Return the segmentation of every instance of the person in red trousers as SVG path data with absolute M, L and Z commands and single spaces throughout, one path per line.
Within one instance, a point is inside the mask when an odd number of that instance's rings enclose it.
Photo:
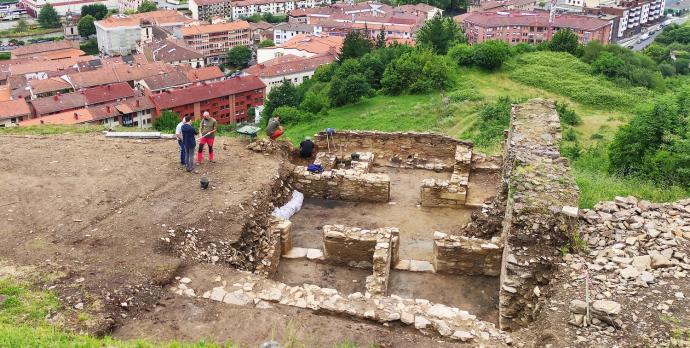
M 207 144 L 209 149 L 209 153 L 208 157 L 210 162 L 215 162 L 214 155 L 213 144 L 214 146 L 215 133 L 217 132 L 218 124 L 216 120 L 213 117 L 212 118 L 207 110 L 203 114 L 201 123 L 200 127 L 201 131 L 201 136 L 198 149 L 197 160 L 198 164 L 202 164 L 203 160 L 203 152 L 204 144 Z

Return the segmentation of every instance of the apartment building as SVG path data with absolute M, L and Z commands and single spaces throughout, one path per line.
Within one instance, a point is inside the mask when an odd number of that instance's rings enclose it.
M 341 50 L 344 40 L 344 36 L 306 35 L 303 34 L 295 36 L 281 45 L 272 47 L 260 48 L 257 51 L 257 63 L 262 63 L 275 58 L 286 55 L 293 55 L 299 57 L 311 57 L 328 53 L 337 54 Z
M 284 43 L 296 35 L 303 34 L 316 34 L 315 25 L 303 23 L 282 23 L 277 25 L 273 29 L 273 40 L 276 45 L 280 45 Z
M 286 14 L 292 10 L 303 8 L 313 8 L 330 4 L 330 0 L 301 0 L 297 1 L 293 0 L 242 0 L 232 2 L 232 14 L 234 19 L 251 16 L 255 14 L 270 13 L 275 15 Z
M 173 65 L 188 65 L 197 68 L 205 67 L 205 59 L 203 54 L 190 47 L 181 40 L 170 38 L 160 40 L 155 38 L 152 42 L 142 47 L 143 52 L 149 61 L 158 61 L 167 63 Z
M 81 6 L 93 4 L 103 4 L 109 9 L 115 10 L 118 9 L 118 0 L 21 0 L 20 3 L 22 8 L 26 10 L 29 15 L 36 18 L 44 5 L 49 4 L 55 9 L 59 16 L 65 16 L 71 12 L 79 11 Z
M 294 85 L 298 85 L 312 77 L 316 69 L 322 65 L 334 62 L 337 58 L 335 54 L 329 53 L 318 55 L 311 57 L 300 57 L 289 54 L 282 56 L 251 66 L 243 71 L 244 74 L 256 76 L 266 85 L 266 95 L 268 95 L 273 87 L 280 84 L 285 80 L 291 81 Z
M 177 113 L 180 117 L 189 116 L 200 118 L 203 112 L 208 111 L 220 124 L 225 124 L 248 120 L 249 108 L 263 105 L 265 94 L 265 84 L 258 78 L 254 76 L 240 76 L 217 82 L 175 90 L 153 95 L 151 99 L 155 107 L 154 112 L 154 118 L 159 117 L 164 110 L 170 110 Z
M 192 14 L 193 19 L 209 21 L 214 17 L 227 18 L 232 17 L 232 6 L 230 1 L 226 0 L 189 0 L 188 6 Z
M 549 12 L 537 11 L 533 12 L 513 11 L 509 12 L 499 11 L 491 12 L 473 12 L 461 18 L 463 28 L 470 43 L 480 43 L 487 40 L 499 40 L 514 45 L 520 43 L 537 44 L 551 39 L 558 30 L 564 28 L 570 29 L 578 36 L 580 43 L 586 44 L 591 41 L 599 41 L 607 45 L 610 41 L 612 25 L 609 21 L 590 16 L 566 14 L 556 14 L 552 22 L 549 21 Z
M 139 96 L 125 99 L 117 102 L 96 106 L 87 107 L 86 110 L 90 113 L 91 119 L 88 123 L 104 125 L 110 127 L 121 126 L 125 127 L 150 128 L 153 123 L 152 121 L 154 106 L 150 99 L 146 96 Z
M 601 16 L 610 15 L 618 18 L 614 23 L 614 32 L 612 38 L 614 41 L 629 37 L 642 32 L 643 28 L 659 22 L 664 19 L 665 1 L 661 0 L 652 0 L 650 1 L 623 1 L 598 3 L 596 7 L 591 7 L 585 8 L 585 13 Z
M 203 55 L 207 64 L 216 64 L 221 63 L 225 60 L 225 56 L 230 48 L 240 45 L 249 46 L 251 43 L 251 32 L 249 23 L 245 21 L 236 21 L 236 22 L 202 25 L 184 27 L 179 30 L 179 34 L 185 43 Z
M 139 44 L 151 42 L 153 38 L 153 25 L 170 29 L 182 27 L 185 24 L 192 21 L 175 10 L 159 10 L 157 11 L 131 15 L 115 15 L 100 21 L 95 21 L 99 51 L 104 54 L 112 56 L 117 55 L 127 55 L 137 51 L 137 48 Z
M 34 117 L 39 117 L 49 115 L 57 114 L 62 112 L 75 110 L 89 106 L 95 106 L 111 102 L 123 100 L 135 96 L 135 91 L 125 82 L 91 88 L 76 92 L 64 94 L 56 94 L 52 96 L 34 99 L 30 101 Z

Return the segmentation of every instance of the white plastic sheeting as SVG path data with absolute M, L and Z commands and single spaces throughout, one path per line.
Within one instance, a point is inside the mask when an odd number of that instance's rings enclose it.
M 302 206 L 304 198 L 304 195 L 300 192 L 294 189 L 292 193 L 292 198 L 283 207 L 275 208 L 272 214 L 273 216 L 284 219 L 288 219 L 300 210 Z

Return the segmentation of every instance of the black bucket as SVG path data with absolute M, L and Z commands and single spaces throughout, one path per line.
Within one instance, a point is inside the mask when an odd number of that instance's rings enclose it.
M 351 156 L 351 160 L 354 161 L 358 161 L 360 158 L 360 154 L 358 153 L 352 153 Z
M 204 176 L 205 177 L 201 177 L 200 182 L 200 187 L 203 189 L 208 189 L 209 185 L 209 180 L 208 178 Z

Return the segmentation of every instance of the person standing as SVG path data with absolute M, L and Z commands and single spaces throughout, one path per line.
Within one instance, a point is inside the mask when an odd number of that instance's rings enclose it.
M 181 129 L 183 140 L 183 144 L 185 148 L 185 163 L 187 172 L 192 172 L 194 169 L 194 160 L 193 156 L 196 143 L 195 137 L 198 133 L 196 129 L 191 125 L 191 116 L 184 116 L 184 123 Z
M 205 111 L 202 116 L 203 118 L 200 125 L 201 131 L 201 138 L 199 144 L 197 160 L 198 164 L 201 164 L 203 159 L 203 148 L 204 144 L 208 144 L 209 152 L 209 161 L 214 163 L 214 153 L 213 148 L 215 136 L 217 129 L 218 125 L 216 120 L 212 117 L 210 117 L 209 111 Z
M 181 129 L 185 122 L 183 117 L 182 120 L 177 124 L 175 132 L 175 135 L 177 139 L 179 147 L 180 147 L 180 161 L 181 165 L 186 165 L 185 147 L 183 141 L 183 136 L 181 130 Z
M 266 130 L 267 135 L 273 140 L 274 140 L 281 136 L 284 132 L 283 128 L 280 123 L 280 119 L 279 116 L 275 116 L 271 118 L 270 118 L 267 125 Z

